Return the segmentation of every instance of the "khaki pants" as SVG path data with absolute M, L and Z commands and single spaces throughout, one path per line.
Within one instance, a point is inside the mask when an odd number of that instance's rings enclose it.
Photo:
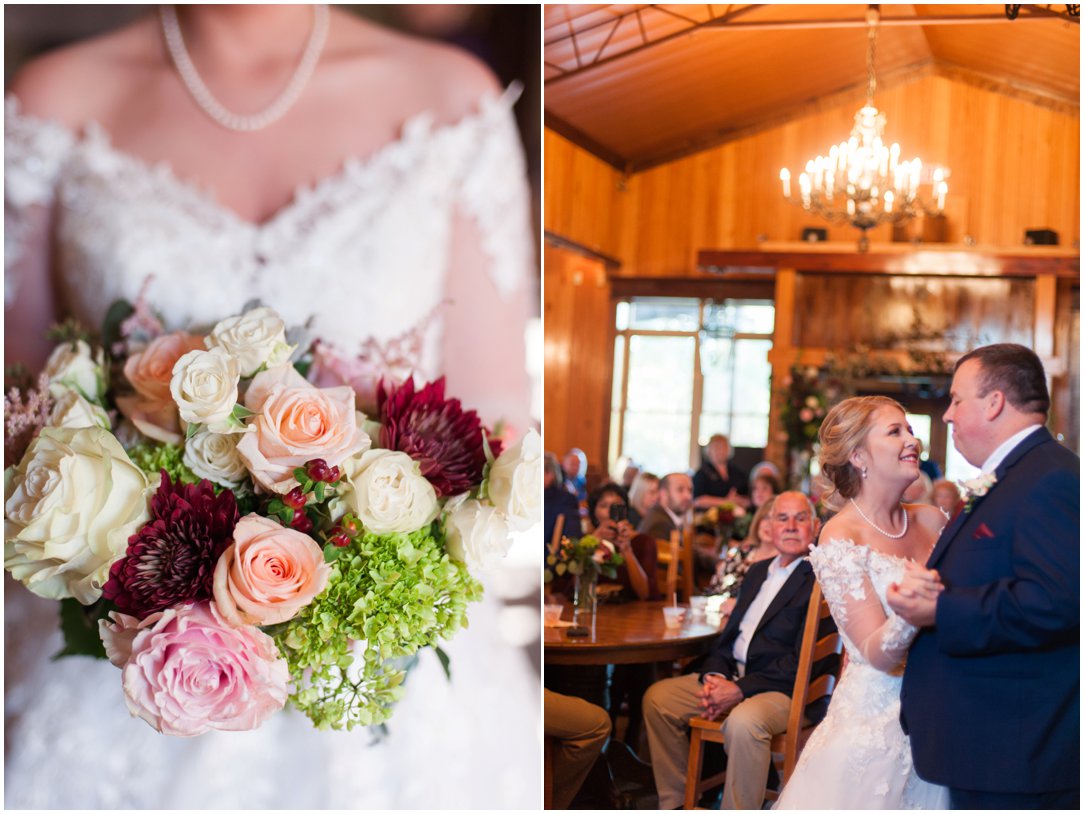
M 727 759 L 727 774 L 721 809 L 760 809 L 763 803 L 770 762 L 770 744 L 772 737 L 785 731 L 790 704 L 790 697 L 780 692 L 768 692 L 755 695 L 740 702 L 723 721 Z M 701 689 L 697 674 L 662 680 L 651 686 L 644 697 L 643 710 L 660 809 L 673 809 L 683 804 L 689 747 L 688 721 L 700 714 L 699 694 Z
M 567 809 L 583 783 L 610 735 L 611 722 L 605 710 L 582 699 L 544 690 L 544 734 L 554 739 L 552 757 L 553 786 L 552 805 L 553 809 Z

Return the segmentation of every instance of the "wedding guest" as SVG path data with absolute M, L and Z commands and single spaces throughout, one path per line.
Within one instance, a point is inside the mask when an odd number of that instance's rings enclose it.
M 946 479 L 940 479 L 932 485 L 932 502 L 942 510 L 951 519 L 962 506 L 962 501 L 958 487 L 954 482 Z
M 693 478 L 693 491 L 696 507 L 704 509 L 719 505 L 724 502 L 735 503 L 744 507 L 748 506 L 749 481 L 747 475 L 739 469 L 730 465 L 729 460 L 733 456 L 728 436 L 717 434 L 711 437 L 704 453 L 702 465 Z
M 564 484 L 567 490 L 576 496 L 577 500 L 583 503 L 587 499 L 586 480 L 586 475 L 588 464 L 586 455 L 581 449 L 574 447 L 567 451 L 562 461 L 564 477 Z
M 982 471 L 963 511 L 946 526 L 925 568 L 912 564 L 898 589 L 889 588 L 887 601 L 900 616 L 921 630 L 910 648 L 903 678 L 900 721 L 910 736 L 915 769 L 921 778 L 948 787 L 953 809 L 1079 809 L 1080 753 L 1080 494 L 1079 457 L 1053 439 L 1046 427 L 1050 405 L 1046 375 L 1039 357 L 1026 346 L 997 343 L 968 352 L 956 362 L 945 422 L 952 425 L 953 443 L 967 461 Z M 945 589 L 931 595 L 920 587 L 938 579 Z
M 693 492 L 692 481 L 687 474 L 674 472 L 665 476 L 659 483 L 658 503 L 647 512 L 638 528 L 639 531 L 654 538 L 668 540 L 672 531 L 684 529 L 685 517 L 693 502 Z
M 628 596 L 642 600 L 659 598 L 657 586 L 657 545 L 652 537 L 635 531 L 627 519 L 628 504 L 623 489 L 615 484 L 605 484 L 592 492 L 588 499 L 589 518 L 593 526 L 592 532 L 596 537 L 613 543 L 626 562 L 617 568 L 616 581 L 621 584 L 624 593 Z M 599 582 L 606 582 L 609 578 L 602 576 Z
M 756 510 L 782 492 L 782 487 L 777 477 L 765 470 L 761 470 L 752 480 L 750 500 L 752 509 Z
M 729 613 L 732 609 L 745 575 L 753 564 L 762 560 L 772 558 L 778 555 L 773 540 L 770 516 L 775 500 L 774 496 L 759 507 L 753 517 L 747 537 L 742 541 L 730 546 L 723 552 L 717 564 L 715 574 L 705 593 L 712 595 L 724 595 L 728 601 L 724 606 L 724 612 Z
M 551 543 L 557 517 L 562 515 L 565 519 L 562 528 L 562 535 L 574 539 L 580 537 L 582 533 L 579 506 L 574 496 L 565 489 L 563 482 L 563 473 L 556 456 L 550 452 L 546 452 L 544 458 L 544 538 L 547 549 Z
M 640 472 L 634 480 L 629 490 L 629 522 L 638 529 L 648 511 L 658 503 L 659 497 L 659 478 L 654 474 L 647 472 Z
M 560 694 L 544 688 L 544 734 L 553 741 L 552 762 L 552 788 L 549 808 L 567 811 L 610 736 L 611 730 L 610 717 L 604 709 L 581 698 Z
M 810 499 L 798 492 L 785 492 L 776 499 L 771 516 L 772 540 L 780 554 L 752 565 L 746 576 L 733 614 L 698 672 L 663 680 L 651 686 L 644 698 L 644 715 L 660 809 L 671 809 L 682 805 L 689 747 L 687 722 L 696 715 L 723 722 L 727 760 L 727 780 L 723 790 L 722 809 L 761 809 L 770 765 L 770 737 L 785 731 L 797 665 L 794 655 L 802 638 L 807 606 L 814 582 L 813 570 L 804 558 L 820 527 Z M 818 676 L 835 665 L 827 660 L 814 666 Z

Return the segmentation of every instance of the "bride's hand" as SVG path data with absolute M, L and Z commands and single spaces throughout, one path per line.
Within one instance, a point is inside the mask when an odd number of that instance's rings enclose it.
M 895 586 L 901 596 L 909 599 L 918 598 L 935 601 L 944 588 L 937 571 L 925 568 L 913 562 L 906 562 L 904 576 L 901 582 Z

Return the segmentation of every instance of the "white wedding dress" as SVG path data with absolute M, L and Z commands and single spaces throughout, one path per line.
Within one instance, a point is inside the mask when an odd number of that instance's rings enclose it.
M 171 329 L 212 324 L 256 297 L 280 311 L 289 326 L 314 318 L 314 332 L 350 354 L 363 353 L 375 364 L 432 378 L 441 370 L 442 319 L 447 309 L 471 305 L 443 302 L 454 213 L 466 214 L 479 232 L 491 282 L 504 297 L 523 296 L 534 268 L 524 161 L 510 109 L 515 93 L 486 98 L 458 123 L 438 126 L 425 112 L 404 123 L 399 139 L 313 187 L 298 190 L 294 200 L 261 226 L 246 222 L 160 165 L 151 165 L 113 148 L 104 132 L 92 124 L 81 135 L 22 114 L 13 98 L 5 106 L 5 295 L 9 301 L 21 281 L 9 271 L 22 250 L 31 211 L 38 205 L 54 208 L 53 244 L 64 303 L 86 326 L 99 328 L 108 305 L 120 297 L 133 302 L 151 274 L 147 297 Z M 520 647 L 504 642 L 498 622 L 499 602 L 491 596 L 469 611 L 471 626 L 443 646 L 452 658 L 449 684 L 433 651 L 423 650 L 385 737 L 377 743 L 370 731 L 318 733 L 303 715 L 287 709 L 251 733 L 213 733 L 189 739 L 164 737 L 126 712 L 118 670 L 107 662 L 81 657 L 49 661 L 61 646 L 55 603 L 37 598 L 5 575 L 5 806 L 11 808 L 536 808 L 540 806 L 539 676 Z
M 918 631 L 891 610 L 884 599 L 889 585 L 903 578 L 903 559 L 846 540 L 828 539 L 811 550 L 809 558 L 845 644 L 849 661 L 833 694 L 826 717 L 811 736 L 775 807 L 779 809 L 948 809 L 948 789 L 924 782 L 913 770 L 910 744 L 899 723 L 901 682 L 906 651 Z

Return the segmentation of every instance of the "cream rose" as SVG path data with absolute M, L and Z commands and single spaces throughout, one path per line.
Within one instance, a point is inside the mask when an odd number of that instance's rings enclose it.
M 297 485 L 292 470 L 314 459 L 324 459 L 329 466 L 335 466 L 369 448 L 371 440 L 361 427 L 365 417 L 354 409 L 354 392 L 348 387 L 321 389 L 313 387 L 291 365 L 282 365 L 256 375 L 246 395 L 246 407 L 258 414 L 251 424 L 251 430 L 238 443 L 238 452 L 255 481 L 269 491 L 286 493 Z
M 529 529 L 540 521 L 541 508 L 542 482 L 541 440 L 536 431 L 532 428 L 517 444 L 502 452 L 490 468 L 488 479 L 488 494 L 494 505 L 505 514 L 513 528 L 520 531 Z
M 204 348 L 202 337 L 182 332 L 177 332 L 158 337 L 151 341 L 144 350 L 129 357 L 124 365 L 124 375 L 136 391 L 134 395 L 117 396 L 116 403 L 121 413 L 130 420 L 141 433 L 153 439 L 167 443 L 178 443 L 183 439 L 179 432 L 178 411 L 171 392 L 172 373 L 176 363 L 184 354 Z
M 438 499 L 434 488 L 421 473 L 420 465 L 405 453 L 388 450 L 371 450 L 362 455 L 360 472 L 352 479 L 353 490 L 345 497 L 365 528 L 377 534 L 408 533 L 422 528 L 434 520 L 439 510 Z
M 184 463 L 198 476 L 230 489 L 236 487 L 245 477 L 247 473 L 244 462 L 236 450 L 240 436 L 235 434 L 221 434 L 200 430 L 186 441 L 183 456 Z
M 149 520 L 146 476 L 130 461 L 114 435 L 102 428 L 44 428 L 32 444 L 20 464 L 5 473 L 5 568 L 37 595 L 53 599 L 73 597 L 85 605 L 99 600 L 112 563 L 124 555 L 129 538 Z
M 272 308 L 260 307 L 221 321 L 212 330 L 207 340 L 207 348 L 221 348 L 238 360 L 242 377 L 253 376 L 263 366 L 271 368 L 287 361 L 295 348 L 286 342 L 284 322 Z
M 111 426 L 110 420 L 106 411 L 98 405 L 87 401 L 77 390 L 66 390 L 55 402 L 49 420 L 49 426 L 73 429 L 89 427 L 99 427 L 109 430 Z
M 445 523 L 447 548 L 452 557 L 466 564 L 471 570 L 487 568 L 506 555 L 511 545 L 511 528 L 507 519 L 496 507 L 484 504 L 477 500 L 467 499 L 457 504 L 450 512 Z
M 292 618 L 328 585 L 330 566 L 324 562 L 322 550 L 310 537 L 259 515 L 251 514 L 240 519 L 234 530 L 234 543 L 220 556 L 214 572 L 213 587 L 215 605 L 225 620 L 236 627 L 246 624 L 265 625 L 280 623 Z
M 90 401 L 98 401 L 104 388 L 104 378 L 102 370 L 103 357 L 100 350 L 96 356 L 88 344 L 82 340 L 71 343 L 63 343 L 56 348 L 48 359 L 44 372 L 50 381 L 49 390 L 53 398 L 58 398 L 68 389 L 74 389 Z
M 182 419 L 190 423 L 206 425 L 207 429 L 213 432 L 232 432 L 244 428 L 229 421 L 238 399 L 238 385 L 240 377 L 238 362 L 224 350 L 217 348 L 208 351 L 194 350 L 182 355 L 175 364 L 170 384 L 170 391 Z

